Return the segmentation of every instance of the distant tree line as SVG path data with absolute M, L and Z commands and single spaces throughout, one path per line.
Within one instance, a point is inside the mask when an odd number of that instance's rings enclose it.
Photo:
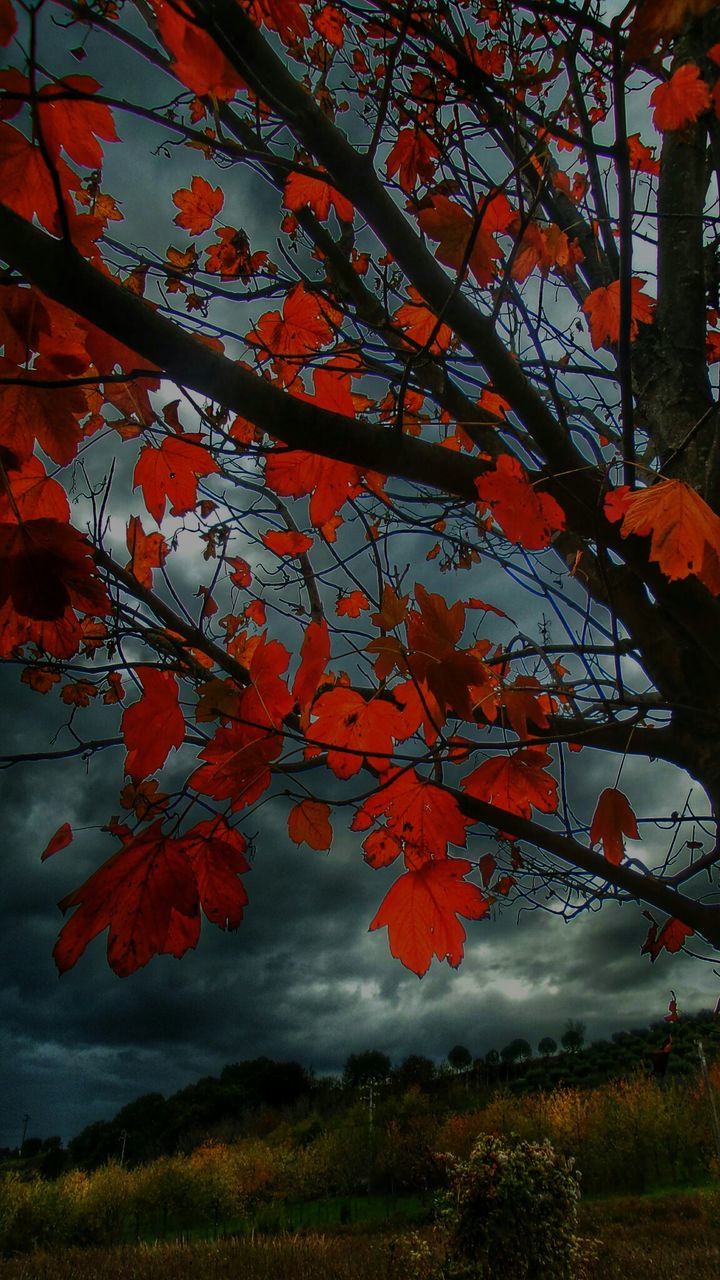
M 112 1119 L 89 1123 L 64 1149 L 59 1137 L 26 1137 L 21 1152 L 4 1152 L 6 1166 L 20 1155 L 24 1164 L 51 1178 L 70 1168 L 93 1169 L 114 1160 L 133 1166 L 165 1156 L 190 1152 L 209 1139 L 232 1141 L 246 1137 L 262 1138 L 289 1122 L 311 1142 L 319 1124 L 340 1113 L 368 1105 L 371 1087 L 375 1099 L 398 1100 L 413 1089 L 436 1099 L 438 1108 L 462 1109 L 483 1104 L 499 1086 L 516 1093 L 567 1086 L 597 1086 L 606 1081 L 625 1077 L 642 1067 L 649 1069 L 669 1030 L 667 1022 L 614 1034 L 610 1040 L 598 1040 L 587 1046 L 585 1023 L 569 1018 L 560 1036 L 560 1047 L 549 1034 L 540 1038 L 535 1056 L 528 1040 L 517 1036 L 502 1047 L 476 1057 L 464 1044 L 453 1045 L 440 1065 L 422 1054 L 410 1054 L 395 1066 L 387 1053 L 375 1048 L 349 1054 L 342 1075 L 317 1077 L 296 1061 L 279 1062 L 263 1057 L 227 1065 L 218 1077 L 202 1078 L 166 1098 L 158 1091 L 141 1096 L 122 1107 Z M 691 1075 L 697 1071 L 697 1038 L 702 1037 L 711 1058 L 720 1052 L 720 1025 L 708 1011 L 694 1016 L 682 1015 L 672 1025 L 672 1052 L 669 1056 L 669 1076 Z

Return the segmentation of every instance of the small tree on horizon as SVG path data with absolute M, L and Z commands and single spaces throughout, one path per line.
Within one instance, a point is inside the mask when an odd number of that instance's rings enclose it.
M 551 1036 L 545 1036 L 539 1041 L 538 1048 L 538 1052 L 541 1056 L 546 1057 L 552 1056 L 556 1054 L 558 1046 L 556 1041 Z
M 448 1053 L 447 1058 L 450 1065 L 455 1071 L 466 1071 L 472 1064 L 472 1055 L 466 1046 L 458 1044 L 453 1047 Z
M 580 1020 L 569 1018 L 566 1023 L 561 1038 L 562 1047 L 568 1052 L 575 1054 L 582 1048 L 585 1042 L 586 1034 L 586 1024 Z
M 386 1054 L 378 1050 L 367 1050 L 350 1054 L 345 1063 L 343 1075 L 343 1082 L 345 1086 L 351 1088 L 363 1086 L 367 1084 L 384 1080 L 391 1074 L 391 1060 Z

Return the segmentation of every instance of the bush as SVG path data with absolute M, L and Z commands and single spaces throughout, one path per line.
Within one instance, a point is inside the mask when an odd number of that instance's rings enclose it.
M 512 1134 L 509 1138 L 481 1137 L 465 1162 L 448 1156 L 445 1160 L 450 1183 L 440 1202 L 440 1217 L 445 1229 L 448 1267 L 447 1275 L 453 1280 L 561 1280 L 579 1280 L 585 1274 L 584 1265 L 588 1255 L 587 1245 L 576 1233 L 579 1180 L 571 1162 L 547 1143 L 528 1142 Z

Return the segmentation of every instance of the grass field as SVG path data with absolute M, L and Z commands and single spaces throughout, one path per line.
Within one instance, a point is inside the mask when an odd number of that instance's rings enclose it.
M 240 1280 L 409 1280 L 408 1251 L 401 1234 L 360 1233 L 357 1225 L 331 1234 L 288 1234 L 251 1240 L 129 1246 L 110 1250 L 69 1250 L 59 1254 L 40 1253 L 4 1261 L 1 1270 L 2 1280 Z M 717 1280 L 720 1275 L 720 1226 L 717 1221 L 720 1194 L 693 1193 L 651 1197 L 613 1199 L 581 1206 L 581 1233 L 596 1240 L 596 1255 L 587 1280 L 692 1280 Z M 417 1280 L 435 1280 L 431 1274 L 422 1272 Z

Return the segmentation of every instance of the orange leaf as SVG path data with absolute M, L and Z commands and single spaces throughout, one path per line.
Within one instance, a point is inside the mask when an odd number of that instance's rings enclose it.
M 190 189 L 180 189 L 172 195 L 173 202 L 180 211 L 173 220 L 177 225 L 186 230 L 193 236 L 201 234 L 210 228 L 214 219 L 222 209 L 224 202 L 224 192 L 219 188 L 213 188 L 203 177 L 193 176 Z
M 343 616 L 353 618 L 357 618 L 362 612 L 367 611 L 370 607 L 370 603 L 366 595 L 361 590 L 356 590 L 340 598 L 336 604 L 335 611 L 338 616 Z
M 185 719 L 179 705 L 177 681 L 172 673 L 149 667 L 137 670 L 143 691 L 139 701 L 126 708 L 121 719 L 121 729 L 127 750 L 125 773 L 137 782 L 160 769 L 164 764 L 171 747 L 179 748 L 185 738 Z
M 305 713 L 311 705 L 324 673 L 330 654 L 330 639 L 326 620 L 324 618 L 310 623 L 306 630 L 301 649 L 301 661 L 292 686 L 292 697 L 299 705 L 301 713 Z
M 606 788 L 599 797 L 592 821 L 589 836 L 591 845 L 595 845 L 602 840 L 604 857 L 614 865 L 621 865 L 625 851 L 623 835 L 636 840 L 640 838 L 635 815 L 625 795 L 614 788 Z
M 202 442 L 202 433 L 187 433 L 181 436 L 166 436 L 158 449 L 145 446 L 140 453 L 133 477 L 133 488 L 141 487 L 146 507 L 159 524 L 164 516 L 166 498 L 170 501 L 171 514 L 178 517 L 194 508 L 197 498 L 198 477 L 216 473 L 221 469 Z
M 370 931 L 387 926 L 391 954 L 421 978 L 427 971 L 434 957 L 455 967 L 461 963 L 466 933 L 457 916 L 479 920 L 489 911 L 490 902 L 477 886 L 464 882 L 463 877 L 472 870 L 472 864 L 466 859 L 445 859 L 430 861 L 417 870 L 405 872 L 391 887 L 369 927 Z
M 490 510 L 508 540 L 531 550 L 542 549 L 550 545 L 554 535 L 565 527 L 565 514 L 554 498 L 529 483 L 525 470 L 517 459 L 504 453 L 498 459 L 495 469 L 476 479 L 479 504 Z
M 486 761 L 460 783 L 468 794 L 506 811 L 530 819 L 532 806 L 543 813 L 554 813 L 557 808 L 557 783 L 542 767 L 551 762 L 551 757 L 542 749 L 533 747 L 519 750 L 507 757 L 499 757 Z
M 309 207 L 320 221 L 326 221 L 332 207 L 335 211 L 339 220 L 345 222 L 353 222 L 354 210 L 352 203 L 327 181 L 294 171 L 289 175 L 285 186 L 283 202 L 284 206 L 295 213 L 304 207 Z
M 715 595 L 720 594 L 720 519 L 693 488 L 678 480 L 663 480 L 648 488 L 624 493 L 620 503 L 615 496 L 622 491 L 611 491 L 605 498 L 605 513 L 608 519 L 616 521 L 622 518 L 621 534 L 625 537 L 632 533 L 651 536 L 650 559 L 658 563 L 665 576 L 672 581 L 694 575 Z
M 132 558 L 126 566 L 142 585 L 152 589 L 152 570 L 164 566 L 168 550 L 166 541 L 160 533 L 145 534 L 140 518 L 134 516 L 129 519 L 127 530 L 127 546 Z
M 418 128 L 407 128 L 400 131 L 394 146 L 388 155 L 386 172 L 388 180 L 398 173 L 401 189 L 408 194 L 412 193 L 419 177 L 424 185 L 428 185 L 432 179 L 440 153 L 439 149 L 426 132 Z
M 665 949 L 670 953 L 676 953 L 681 949 L 687 937 L 693 936 L 694 930 L 675 918 L 671 918 L 665 922 L 659 933 L 656 921 L 648 911 L 642 913 L 650 922 L 648 933 L 641 949 L 641 954 L 650 954 L 652 964 L 656 960 L 661 950 Z
M 365 830 L 381 818 L 385 820 L 382 830 L 393 839 L 395 846 L 392 856 L 404 849 L 406 865 L 410 868 L 416 868 L 430 859 L 446 858 L 449 842 L 464 847 L 466 843 L 466 829 L 474 821 L 464 816 L 455 797 L 447 791 L 424 779 L 413 770 L 396 771 L 391 783 L 367 798 L 356 813 L 352 823 L 352 830 Z M 373 844 L 368 848 L 369 837 L 363 844 L 367 860 L 374 866 L 378 865 L 372 855 Z M 388 859 L 384 858 L 380 865 L 385 865 Z
M 346 15 L 334 5 L 329 3 L 324 5 L 320 11 L 313 19 L 313 28 L 326 39 L 328 43 L 339 49 L 343 47 L 344 41 L 343 29 L 346 21 Z
M 361 768 L 365 757 L 370 767 L 382 773 L 388 769 L 393 748 L 393 737 L 401 734 L 400 713 L 391 703 L 377 699 L 367 702 L 360 693 L 348 688 L 341 687 L 322 694 L 314 704 L 313 713 L 317 717 L 311 727 L 309 736 L 318 743 L 328 747 L 327 764 L 336 776 L 345 779 L 354 776 Z
M 651 96 L 650 103 L 654 108 L 653 123 L 657 130 L 664 132 L 683 129 L 696 121 L 701 114 L 711 106 L 710 92 L 707 84 L 701 77 L 699 68 L 691 62 L 679 67 L 668 82 L 658 85 Z
M 458 272 L 461 267 L 474 225 L 474 219 L 460 206 L 455 204 L 445 195 L 436 195 L 419 211 L 418 220 L 422 230 L 431 238 L 440 242 L 436 255 L 441 262 Z M 494 261 L 502 257 L 502 252 L 491 233 L 506 230 L 514 216 L 506 198 L 501 194 L 493 197 L 487 202 L 469 259 L 469 268 L 480 286 L 489 285 L 495 273 Z
M 330 806 L 323 802 L 306 799 L 295 806 L 291 811 L 288 818 L 288 834 L 295 844 L 307 843 L 310 848 L 323 852 L 331 847 L 333 836 L 332 828 L 329 819 L 331 811 Z
M 606 342 L 615 343 L 619 339 L 620 325 L 620 281 L 613 281 L 609 286 L 598 288 L 589 294 L 582 305 L 582 309 L 588 317 L 593 346 L 597 349 Z M 641 279 L 634 277 L 632 281 L 632 315 L 630 329 L 630 338 L 632 342 L 637 336 L 639 323 L 652 323 L 654 315 L 655 301 L 642 293 L 645 286 Z
M 0 123 L 0 186 L 3 202 L 22 217 L 31 222 L 34 214 L 45 229 L 54 234 L 60 234 L 60 226 L 56 190 L 39 147 L 32 145 L 22 133 L 5 123 Z M 69 193 L 79 188 L 79 180 L 62 158 L 54 162 L 54 172 L 66 206 L 70 206 Z
M 307 552 L 313 544 L 313 539 L 309 536 L 296 531 L 272 531 L 262 536 L 262 543 L 277 556 L 298 556 Z
M 67 846 L 72 842 L 73 836 L 73 832 L 70 824 L 66 822 L 58 829 L 51 839 L 41 855 L 41 861 L 43 862 L 60 850 Z
M 173 70 L 180 80 L 200 98 L 210 95 L 221 100 L 230 100 L 243 86 L 243 82 L 235 69 L 222 53 L 213 39 L 198 24 L 191 6 L 183 0 L 152 0 L 161 39 L 171 54 L 173 61 Z

